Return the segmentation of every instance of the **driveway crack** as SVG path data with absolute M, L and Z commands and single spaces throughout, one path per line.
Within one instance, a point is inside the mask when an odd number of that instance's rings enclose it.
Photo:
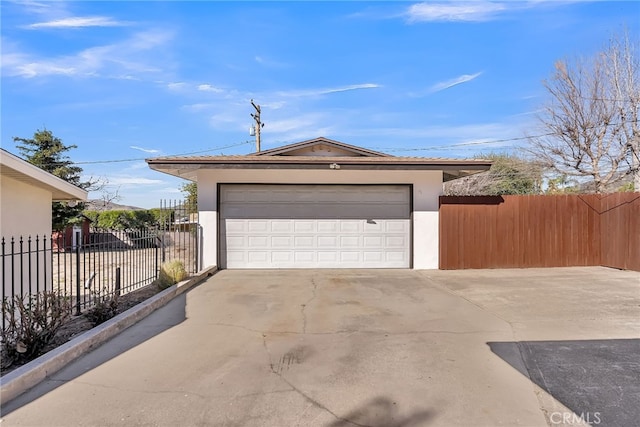
M 316 298 L 317 287 L 317 283 L 315 279 L 311 277 L 312 291 L 312 296 L 305 303 L 301 304 L 301 313 L 303 320 L 303 324 L 302 333 L 306 335 L 307 322 L 307 318 L 305 310 L 308 305 Z
M 354 422 L 338 415 L 330 409 L 301 390 L 283 376 L 282 373 L 278 372 L 274 366 L 272 355 L 267 344 L 267 335 L 263 333 L 262 336 L 263 346 L 267 355 L 270 371 L 273 375 L 274 374 L 294 391 L 314 406 L 327 412 L 337 420 L 358 427 L 371 427 L 371 426 Z

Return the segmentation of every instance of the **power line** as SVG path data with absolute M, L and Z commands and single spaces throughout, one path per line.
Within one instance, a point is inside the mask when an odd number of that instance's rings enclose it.
M 249 144 L 253 143 L 250 141 L 245 141 L 243 142 L 229 145 L 198 151 L 188 152 L 176 154 L 172 154 L 162 157 L 173 157 L 186 156 L 205 153 L 213 151 L 217 151 Z M 150 157 L 141 157 L 139 158 L 118 159 L 110 160 L 87 161 L 75 162 L 71 162 L 70 166 L 71 165 L 101 164 L 118 163 L 130 162 L 137 161 L 143 161 Z
M 491 144 L 528 140 L 534 138 L 539 138 L 556 135 L 558 132 L 550 132 L 548 133 L 528 136 L 508 138 L 484 141 L 477 141 L 455 144 L 451 144 L 444 146 L 435 146 L 420 148 L 385 148 L 375 147 L 371 149 L 382 150 L 391 152 L 408 151 L 422 151 L 444 149 L 453 148 L 463 146 L 469 146 Z M 594 129 L 605 125 L 606 127 L 619 125 L 625 123 L 631 123 L 638 122 L 635 120 L 627 120 L 627 121 L 605 124 L 600 124 L 589 127 L 586 129 Z M 518 148 L 516 147 L 504 147 L 507 148 Z

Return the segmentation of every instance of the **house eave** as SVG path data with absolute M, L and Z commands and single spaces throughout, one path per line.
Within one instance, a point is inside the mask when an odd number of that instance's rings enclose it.
M 86 201 L 88 198 L 88 192 L 53 175 L 4 150 L 0 150 L 0 176 L 10 178 L 20 182 L 28 184 L 51 192 L 53 201 L 66 201 L 77 200 Z
M 151 169 L 171 175 L 195 181 L 198 170 L 324 170 L 361 170 L 365 171 L 400 170 L 420 171 L 439 170 L 444 172 L 447 180 L 453 179 L 488 170 L 491 165 L 491 161 L 468 161 L 452 160 L 428 161 L 417 159 L 409 159 L 402 161 L 392 158 L 393 160 L 386 162 L 379 158 L 375 161 L 365 161 L 361 158 L 317 158 L 302 160 L 291 158 L 270 158 L 266 161 L 256 161 L 233 159 L 224 160 L 194 161 L 187 159 L 146 159 Z

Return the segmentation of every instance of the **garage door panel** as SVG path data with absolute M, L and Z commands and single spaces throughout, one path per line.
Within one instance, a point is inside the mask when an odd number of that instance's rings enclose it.
M 341 262 L 346 263 L 354 263 L 360 261 L 361 257 L 361 252 L 357 251 L 344 251 L 340 252 L 340 258 Z
M 357 233 L 361 231 L 362 227 L 362 220 L 344 220 L 339 222 L 339 231 L 343 233 Z
M 403 236 L 385 236 L 385 239 L 384 246 L 390 248 L 401 248 L 405 247 L 407 243 L 405 237 Z
M 239 251 L 229 250 L 226 252 L 226 256 L 227 262 L 231 265 L 233 265 L 241 263 L 246 263 L 247 261 L 246 255 L 245 251 Z
M 268 251 L 254 251 L 252 250 L 247 252 L 247 258 L 246 258 L 249 263 L 265 263 L 269 260 L 270 256 L 270 252 Z
M 408 186 L 298 185 L 240 185 L 222 185 L 220 193 L 220 233 L 221 267 L 229 268 L 409 268 L 410 242 L 410 192 Z
M 233 233 L 245 233 L 246 231 L 245 226 L 246 228 L 246 221 L 240 220 L 228 220 L 226 224 L 226 228 L 228 232 Z
M 320 235 L 318 236 L 317 237 L 317 246 L 320 248 L 333 248 L 337 247 L 338 237 L 339 236 L 326 236 Z
M 227 248 L 229 249 L 242 248 L 246 246 L 245 240 L 248 239 L 244 236 L 228 236 L 228 241 Z
M 334 264 L 337 262 L 338 258 L 338 253 L 334 251 L 318 251 L 317 255 L 318 257 L 318 262 L 321 263 L 330 263 Z
M 382 262 L 386 260 L 383 252 L 379 251 L 372 252 L 368 251 L 364 251 L 366 252 L 363 252 L 363 257 L 364 261 L 372 263 L 373 262 Z
M 345 248 L 359 248 L 360 246 L 360 237 L 358 236 L 341 236 L 340 239 L 340 247 Z
M 308 263 L 315 262 L 315 252 L 311 251 L 296 251 L 294 254 L 294 258 L 296 262 L 301 263 Z
M 398 261 L 399 262 L 405 260 L 406 256 L 406 254 L 402 251 L 388 251 L 386 252 L 385 253 L 386 261 L 389 262 L 394 262 Z
M 392 233 L 401 233 L 406 234 L 409 230 L 409 226 L 408 222 L 402 221 L 386 221 L 384 224 L 384 228 L 385 232 Z
M 294 239 L 294 247 L 297 249 L 311 248 L 315 247 L 314 240 L 314 236 L 295 236 Z
M 288 248 L 292 247 L 293 236 L 272 236 L 271 239 L 271 248 Z
M 316 231 L 316 227 L 317 223 L 314 221 L 299 220 L 294 222 L 294 229 L 295 233 L 312 233 Z
M 248 248 L 257 249 L 269 249 L 269 240 L 268 236 L 262 235 L 250 235 L 245 238 L 247 239 L 242 239 L 242 241 L 246 240 Z M 245 245 L 241 246 L 237 244 L 229 247 L 235 248 L 241 248 Z M 235 241 L 240 242 L 241 240 L 235 238 L 238 236 L 230 236 Z
M 246 226 L 244 228 L 250 233 L 261 232 L 265 232 L 269 231 L 269 222 L 265 220 L 257 220 L 252 221 L 245 221 Z
M 337 221 L 317 221 L 317 232 L 320 233 L 336 233 L 339 229 L 339 222 Z
M 383 246 L 383 236 L 364 236 L 363 239 L 363 244 L 365 248 L 378 248 Z

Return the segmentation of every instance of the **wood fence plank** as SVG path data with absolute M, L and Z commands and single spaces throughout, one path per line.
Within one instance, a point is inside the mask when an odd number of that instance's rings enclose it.
M 550 267 L 600 265 L 640 271 L 640 193 L 617 193 L 604 195 L 475 196 L 461 197 L 441 196 L 440 201 L 440 269 Z

